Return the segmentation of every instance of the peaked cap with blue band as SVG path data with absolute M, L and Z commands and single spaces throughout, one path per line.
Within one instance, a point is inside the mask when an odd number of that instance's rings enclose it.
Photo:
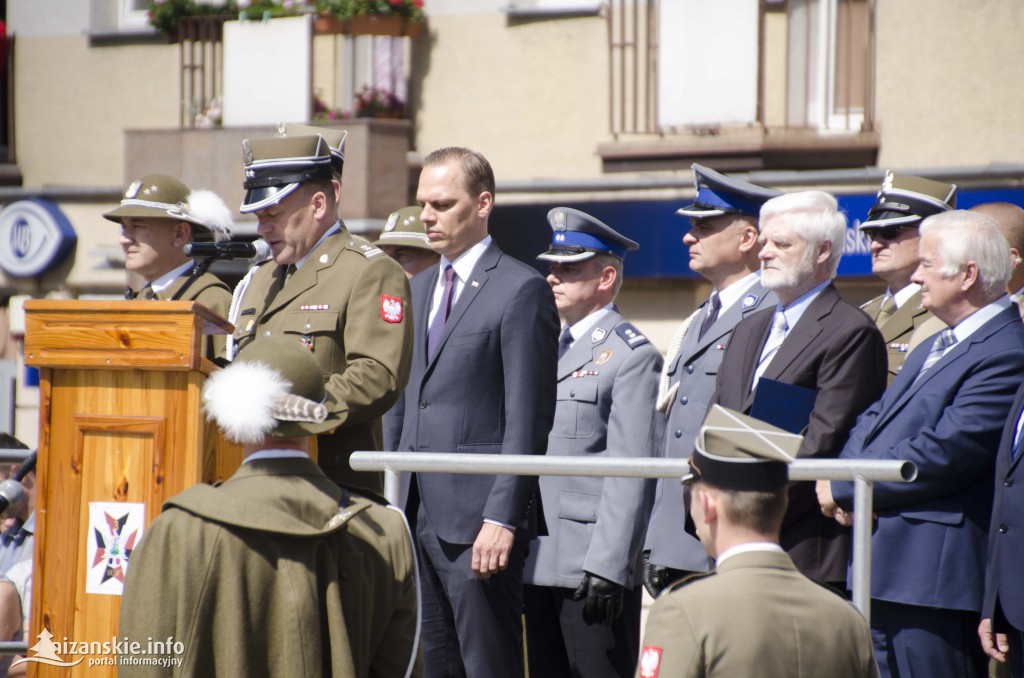
M 780 190 L 764 188 L 738 179 L 725 176 L 711 169 L 695 163 L 692 167 L 697 194 L 694 202 L 679 209 L 676 213 L 682 216 L 694 218 L 708 218 L 731 213 L 757 218 L 762 205 L 768 200 L 782 194 Z
M 566 207 L 556 207 L 549 211 L 547 218 L 553 232 L 552 244 L 548 251 L 536 256 L 541 260 L 567 263 L 587 260 L 599 254 L 610 254 L 623 260 L 627 251 L 636 251 L 639 247 L 638 243 L 623 236 L 599 220 L 581 211 Z
M 239 211 L 243 213 L 255 212 L 276 204 L 293 192 L 305 181 L 329 181 L 335 177 L 331 149 L 328 142 L 320 134 L 251 140 L 243 139 L 243 158 L 245 166 L 245 177 L 244 186 L 246 193 Z
M 885 178 L 877 196 L 876 203 L 870 210 L 866 220 L 859 225 L 859 230 L 872 229 L 890 226 L 917 227 L 923 219 L 956 208 L 957 186 L 910 175 L 902 175 L 887 171 Z

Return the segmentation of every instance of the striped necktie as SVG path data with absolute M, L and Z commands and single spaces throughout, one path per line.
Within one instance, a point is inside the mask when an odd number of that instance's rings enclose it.
M 935 340 L 929 353 L 920 371 L 915 379 L 915 383 L 930 369 L 941 359 L 947 348 L 948 348 L 957 342 L 952 328 L 945 328 Z

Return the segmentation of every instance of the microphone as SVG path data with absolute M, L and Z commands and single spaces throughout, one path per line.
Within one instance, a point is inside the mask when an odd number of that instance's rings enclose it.
M 261 239 L 252 242 L 234 241 L 212 242 L 195 242 L 184 245 L 184 253 L 188 256 L 199 258 L 222 259 L 233 259 L 242 258 L 262 260 L 271 257 L 271 251 L 266 242 Z
M 35 467 L 37 454 L 33 452 L 27 457 L 13 477 L 0 483 L 0 516 L 4 515 L 9 509 L 20 511 L 28 501 L 27 493 L 20 481 Z

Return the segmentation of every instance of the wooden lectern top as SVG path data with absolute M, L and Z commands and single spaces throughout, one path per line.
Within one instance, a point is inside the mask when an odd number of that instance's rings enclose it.
M 25 302 L 26 328 L 24 353 L 26 365 L 38 367 L 176 370 L 198 370 L 208 374 L 213 365 L 202 356 L 203 334 L 231 334 L 233 326 L 211 310 L 195 302 L 138 300 L 126 301 L 33 300 Z

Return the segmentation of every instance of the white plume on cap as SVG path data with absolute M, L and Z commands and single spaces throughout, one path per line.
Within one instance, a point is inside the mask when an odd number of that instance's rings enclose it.
M 279 423 L 273 415 L 273 411 L 280 401 L 290 394 L 292 384 L 278 372 L 262 363 L 254 362 L 236 362 L 212 375 L 207 381 L 202 394 L 205 412 L 208 418 L 215 422 L 229 441 L 241 444 L 254 444 L 262 441 Z
M 182 212 L 193 220 L 207 227 L 212 233 L 215 242 L 231 240 L 231 229 L 233 222 L 230 210 L 222 199 L 214 192 L 207 190 L 197 190 L 190 193 L 187 204 L 182 207 Z

